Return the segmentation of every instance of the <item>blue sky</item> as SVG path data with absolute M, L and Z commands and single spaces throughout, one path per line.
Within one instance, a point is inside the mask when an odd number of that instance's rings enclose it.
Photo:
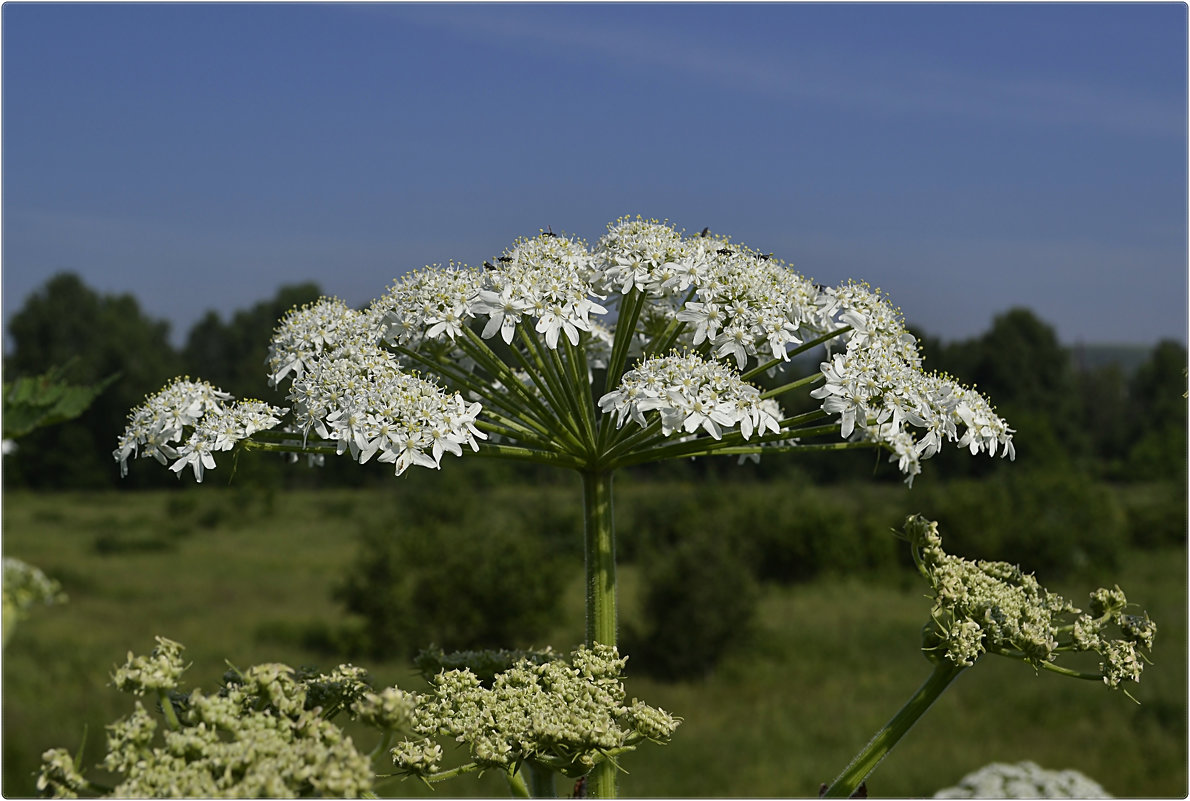
M 1010 306 L 1029 305 L 1069 343 L 1149 343 L 1164 337 L 1187 340 L 1187 7 L 1183 4 L 6 4 L 2 9 L 3 313 L 9 315 L 54 272 L 71 270 L 102 292 L 133 292 L 150 315 L 173 320 L 176 340 L 209 308 L 227 313 L 271 296 L 281 284 L 312 280 L 351 303 L 366 304 L 404 270 L 452 260 L 475 264 L 544 226 L 596 240 L 609 222 L 625 214 L 662 218 L 695 233 L 705 226 L 783 258 L 820 283 L 859 278 L 888 291 L 913 325 L 948 339 L 977 335 Z

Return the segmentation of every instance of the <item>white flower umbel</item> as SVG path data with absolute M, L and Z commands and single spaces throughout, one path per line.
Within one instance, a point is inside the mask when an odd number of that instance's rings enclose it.
M 1001 799 L 1053 799 L 1060 798 L 1079 799 L 1108 798 L 1112 797 L 1102 786 L 1081 772 L 1069 769 L 1060 771 L 1043 769 L 1034 762 L 1026 761 L 1015 764 L 991 763 L 963 777 L 957 785 L 937 791 L 933 797 L 940 799 L 964 798 Z
M 947 441 L 976 453 L 1014 455 L 1011 430 L 982 396 L 948 377 L 924 372 L 914 339 L 884 296 L 860 283 L 822 288 L 773 257 L 708 231 L 689 237 L 665 222 L 625 217 L 613 223 L 595 245 L 551 231 L 520 239 L 479 269 L 453 263 L 410 272 L 361 312 L 332 297 L 294 309 L 279 323 L 270 343 L 267 376 L 275 387 L 289 382 L 289 400 L 301 441 L 275 431 L 251 444 L 273 450 L 349 454 L 362 463 L 374 457 L 394 464 L 398 475 L 411 465 L 438 467 L 442 453 L 477 449 L 490 455 L 600 471 L 656 459 L 720 453 L 743 456 L 846 447 L 883 447 L 909 482 Z M 226 407 L 230 398 L 204 382 L 178 381 L 137 409 L 115 455 L 124 470 L 131 455 L 153 456 L 179 472 L 190 466 L 197 480 L 213 466 L 216 454 L 277 425 L 280 409 Z M 823 343 L 831 350 L 818 371 L 768 390 L 754 382 L 787 364 L 791 356 Z M 820 413 L 782 420 L 771 412 L 772 401 L 816 382 Z M 658 411 L 661 425 L 633 433 L 622 426 L 627 418 L 640 424 L 649 411 Z M 666 372 L 663 389 L 650 373 Z
M 307 435 L 312 428 L 323 439 L 336 443 L 336 453 L 350 452 L 352 458 L 364 464 L 376 454 L 378 461 L 394 464 L 397 476 L 413 465 L 438 468 L 443 452 L 461 455 L 463 444 L 477 451 L 478 441 L 487 437 L 473 425 L 482 406 L 466 402 L 460 395 L 445 392 L 432 382 L 402 371 L 392 353 L 366 340 L 349 340 L 322 354 L 293 385 L 290 396 L 295 405 L 295 422 Z
M 851 284 L 826 292 L 839 321 L 851 327 L 845 336 L 846 350 L 820 365 L 825 384 L 809 394 L 823 401 L 822 410 L 840 418 L 840 436 L 879 443 L 888 449 L 909 484 L 920 471 L 920 461 L 935 455 L 946 441 L 956 442 L 974 455 L 983 451 L 1015 458 L 1012 431 L 994 412 L 985 397 L 941 374 L 924 372 L 915 339 L 903 327 L 899 315 L 880 294 L 860 285 Z
M 229 404 L 233 397 L 203 381 L 181 378 L 175 380 L 130 413 L 128 425 L 113 454 L 124 476 L 127 472 L 127 461 L 131 456 L 151 457 L 165 465 L 172 459 L 171 469 L 177 473 L 190 466 L 197 481 L 202 482 L 204 470 L 215 467 L 214 452 L 229 450 L 258 432 L 277 427 L 285 410 L 252 399 Z
M 780 432 L 779 422 L 762 400 L 759 388 L 741 381 L 738 373 L 722 363 L 707 360 L 694 353 L 676 354 L 647 360 L 626 374 L 616 390 L 605 395 L 599 401 L 599 410 L 615 415 L 618 428 L 629 418 L 643 427 L 647 425 L 646 412 L 659 411 L 662 435 L 667 436 L 679 430 L 691 435 L 701 429 L 717 440 L 722 439 L 722 430 L 738 426 L 745 440 L 750 439 L 753 433 Z

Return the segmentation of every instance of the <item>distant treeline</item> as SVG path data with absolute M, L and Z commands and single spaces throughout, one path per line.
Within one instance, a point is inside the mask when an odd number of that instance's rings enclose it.
M 267 387 L 264 364 L 269 338 L 280 317 L 293 306 L 316 300 L 322 292 L 313 282 L 281 287 L 274 296 L 224 318 L 212 310 L 190 329 L 180 350 L 171 345 L 168 322 L 147 317 L 132 294 L 98 294 L 73 273 L 61 273 L 44 284 L 7 323 L 12 349 L 4 358 L 4 381 L 42 373 L 52 366 L 70 363 L 69 379 L 85 384 L 119 372 L 120 377 L 82 417 L 23 437 L 16 452 L 4 457 L 4 486 L 46 489 L 178 487 L 174 473 L 136 462 L 122 481 L 111 455 L 129 410 L 176 375 L 200 377 L 239 397 L 254 397 L 284 406 L 284 395 Z M 1016 431 L 1017 464 L 1044 470 L 1076 471 L 1089 477 L 1113 481 L 1186 480 L 1186 347 L 1164 340 L 1142 354 L 1064 347 L 1052 328 L 1028 309 L 1016 308 L 997 316 L 986 334 L 950 343 L 917 331 L 928 368 L 949 373 L 987 394 Z M 276 457 L 258 455 L 238 460 L 234 482 L 272 486 L 353 486 L 394 480 L 387 465 L 357 465 L 329 459 L 326 469 L 312 471 Z M 899 473 L 863 451 L 801 459 L 775 458 L 742 469 L 758 478 L 776 478 L 791 472 L 821 482 L 868 478 L 899 482 Z M 926 465 L 926 473 L 941 477 L 977 477 L 1005 468 L 1001 459 L 973 458 L 950 447 Z M 737 471 L 734 458 L 657 467 L 665 478 L 691 472 L 713 475 Z M 792 411 L 815 403 L 809 396 L 785 402 Z M 211 475 L 212 481 L 227 481 L 231 466 Z

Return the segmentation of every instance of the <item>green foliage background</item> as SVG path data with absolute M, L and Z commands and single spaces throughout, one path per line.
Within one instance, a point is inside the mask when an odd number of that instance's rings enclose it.
M 79 747 L 88 728 L 87 759 L 98 759 L 101 727 L 129 710 L 129 700 L 109 686 L 108 673 L 130 650 L 147 650 L 158 633 L 186 643 L 192 683 L 211 689 L 230 660 L 241 666 L 267 661 L 329 667 L 349 657 L 310 644 L 306 631 L 340 624 L 344 611 L 332 594 L 365 546 L 367 533 L 412 505 L 446 502 L 508 518 L 520 508 L 577 504 L 578 482 L 485 485 L 488 465 L 459 463 L 456 470 L 377 490 L 282 491 L 274 494 L 208 486 L 185 492 L 5 494 L 4 546 L 62 581 L 71 602 L 37 612 L 16 630 L 3 659 L 4 795 L 30 794 L 39 754 L 49 746 Z M 720 654 L 713 667 L 692 679 L 651 678 L 630 659 L 628 692 L 686 719 L 671 745 L 630 754 L 620 789 L 627 796 L 812 796 L 820 781 L 829 781 L 926 676 L 930 668 L 917 649 L 928 606 L 920 578 L 892 562 L 873 563 L 864 569 L 844 571 L 841 565 L 794 581 L 757 580 L 748 636 Z M 872 786 L 874 794 L 914 796 L 931 793 L 990 761 L 1032 759 L 1050 768 L 1079 768 L 1117 795 L 1184 796 L 1187 791 L 1185 546 L 1164 543 L 1152 548 L 1124 547 L 1115 566 L 1087 563 L 1061 577 L 1040 572 L 1043 583 L 1078 600 L 1101 583 L 1119 582 L 1161 625 L 1153 661 L 1136 692 L 1140 706 L 1098 684 L 1033 673 L 1020 663 L 991 659 L 960 679 L 881 767 Z M 862 505 L 865 518 L 897 521 L 905 490 L 868 485 L 816 491 L 845 543 L 860 537 L 892 543 L 890 533 L 850 531 L 842 510 Z M 583 637 L 582 563 L 574 559 L 549 565 L 561 580 L 561 602 L 531 644 L 567 650 Z M 620 567 L 622 630 L 648 630 L 650 561 L 663 553 L 639 548 Z M 672 505 L 680 512 L 683 486 L 628 479 L 621 486 L 620 528 L 630 531 L 638 510 Z M 763 504 L 789 490 L 783 483 L 716 486 L 713 495 L 724 519 L 742 504 Z M 416 689 L 420 682 L 406 656 L 355 658 L 379 681 Z M 438 795 L 504 795 L 501 783 L 463 779 L 439 789 Z M 483 530 L 471 530 L 467 538 L 444 541 L 463 561 L 484 559 Z M 1115 502 L 1127 510 L 1151 487 L 1112 491 Z M 776 503 L 765 528 L 797 530 Z M 408 782 L 387 786 L 386 793 L 423 795 L 421 786 Z M 719 528 L 689 530 L 690 543 L 725 534 Z M 697 641 L 699 630 L 671 620 L 670 631 Z M 428 561 L 407 566 L 412 574 L 437 569 Z

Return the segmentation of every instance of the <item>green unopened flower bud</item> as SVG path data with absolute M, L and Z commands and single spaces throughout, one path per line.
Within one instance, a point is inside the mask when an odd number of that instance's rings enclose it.
M 148 657 L 135 656 L 129 651 L 126 663 L 115 670 L 112 676 L 113 682 L 119 690 L 143 696 L 146 692 L 168 691 L 176 688 L 179 679 L 186 668 L 181 659 L 182 645 L 163 637 L 156 637 L 157 645 Z
M 42 763 L 36 783 L 37 789 L 41 794 L 56 798 L 76 798 L 88 788 L 88 782 L 78 771 L 73 757 L 65 749 L 57 748 L 45 751 L 42 756 Z
M 378 693 L 368 692 L 351 704 L 351 712 L 366 724 L 387 731 L 396 731 L 409 729 L 412 723 L 412 716 L 416 703 L 416 697 L 395 687 L 389 687 Z
M 405 740 L 390 751 L 395 766 L 399 769 L 413 775 L 428 776 L 436 770 L 442 758 L 443 752 L 441 746 L 435 743 L 428 738 L 417 740 Z

